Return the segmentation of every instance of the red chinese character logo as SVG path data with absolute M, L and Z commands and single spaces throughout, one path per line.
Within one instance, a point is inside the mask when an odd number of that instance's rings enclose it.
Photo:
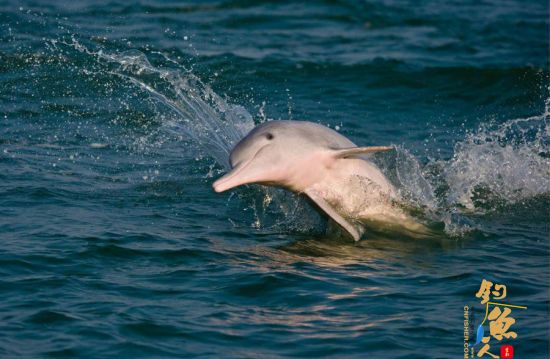
M 513 359 L 514 355 L 514 349 L 512 345 L 502 345 L 500 349 L 500 358 L 503 359 Z

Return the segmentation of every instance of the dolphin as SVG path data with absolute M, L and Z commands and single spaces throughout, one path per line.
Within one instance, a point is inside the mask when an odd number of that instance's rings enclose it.
M 304 121 L 279 120 L 266 122 L 255 127 L 240 141 L 232 149 L 229 159 L 231 170 L 213 183 L 213 189 L 218 193 L 246 184 L 257 184 L 280 187 L 307 196 L 318 208 L 338 225 L 357 242 L 365 232 L 365 225 L 381 225 L 386 228 L 403 228 L 408 231 L 420 233 L 424 232 L 424 227 L 413 219 L 398 206 L 399 198 L 398 192 L 377 166 L 366 158 L 364 154 L 393 150 L 391 146 L 358 147 L 351 141 L 334 130 L 316 123 Z

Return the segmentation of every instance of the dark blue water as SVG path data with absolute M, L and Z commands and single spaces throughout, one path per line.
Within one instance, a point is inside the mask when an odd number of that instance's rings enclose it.
M 498 355 L 502 343 L 513 344 L 517 358 L 548 358 L 550 302 L 550 117 L 547 1 L 338 1 L 298 2 L 237 0 L 192 2 L 3 1 L 0 10 L 0 357 L 131 357 L 276 358 L 280 357 L 389 358 L 462 358 L 464 340 L 464 305 L 470 305 L 476 315 L 471 324 L 479 325 L 485 308 L 475 296 L 483 278 L 508 286 L 504 302 L 529 307 L 512 311 L 517 339 L 490 340 L 491 352 Z M 304 119 L 328 125 L 361 145 L 397 145 L 398 151 L 374 157 L 411 206 L 442 233 L 438 238 L 424 241 L 395 236 L 370 235 L 357 244 L 327 234 L 325 220 L 304 200 L 284 192 L 251 186 L 225 194 L 214 194 L 210 184 L 227 170 L 228 150 L 255 124 L 271 119 Z

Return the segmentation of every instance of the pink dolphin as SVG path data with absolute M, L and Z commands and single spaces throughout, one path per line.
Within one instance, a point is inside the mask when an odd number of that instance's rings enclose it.
M 378 167 L 360 155 L 391 150 L 390 146 L 358 147 L 348 139 L 332 129 L 315 123 L 303 121 L 270 121 L 257 126 L 234 147 L 230 155 L 231 170 L 213 183 L 213 187 L 216 192 L 222 192 L 246 184 L 259 184 L 280 187 L 308 196 L 318 207 L 357 242 L 364 232 L 365 224 L 381 224 L 388 227 L 400 226 L 414 232 L 423 232 L 423 226 L 416 222 L 395 203 L 399 200 L 398 193 Z

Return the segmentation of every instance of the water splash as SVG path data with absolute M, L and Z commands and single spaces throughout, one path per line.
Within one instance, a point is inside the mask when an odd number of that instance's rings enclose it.
M 460 234 L 476 227 L 468 216 L 478 216 L 497 211 L 502 207 L 517 205 L 535 198 L 550 195 L 550 97 L 545 102 L 545 111 L 540 115 L 510 120 L 501 124 L 489 123 L 481 124 L 477 130 L 467 133 L 464 139 L 456 143 L 453 156 L 448 160 L 438 159 L 430 160 L 423 164 L 405 148 L 397 147 L 397 154 L 390 160 L 382 161 L 381 166 L 398 187 L 403 198 L 413 206 L 421 208 L 423 215 L 432 221 L 443 222 L 447 233 Z
M 510 120 L 500 125 L 484 124 L 476 132 L 468 134 L 464 140 L 456 144 L 453 157 L 445 163 L 443 171 L 444 177 L 449 186 L 446 199 L 448 203 L 460 205 L 471 211 L 485 211 L 498 201 L 510 204 L 517 203 L 523 200 L 550 192 L 550 123 L 549 106 L 550 98 L 545 101 L 545 110 L 542 115 L 521 119 Z
M 482 124 L 478 129 L 467 134 L 464 139 L 455 145 L 453 156 L 447 160 L 437 159 L 423 163 L 403 147 L 398 147 L 395 155 L 384 155 L 378 164 L 399 189 L 401 195 L 412 208 L 417 208 L 425 220 L 445 223 L 446 232 L 457 234 L 469 229 L 468 214 L 479 215 L 498 207 L 501 203 L 512 204 L 550 192 L 550 98 L 545 101 L 545 110 L 543 114 L 527 118 L 510 120 L 502 124 Z M 101 50 L 90 50 L 73 38 L 64 44 L 89 55 L 106 66 L 103 70 L 139 88 L 160 106 L 158 112 L 169 112 L 174 116 L 164 116 L 160 124 L 165 131 L 184 138 L 188 142 L 199 147 L 202 153 L 214 159 L 219 166 L 228 169 L 228 157 L 233 146 L 254 127 L 255 123 L 251 114 L 242 106 L 229 103 L 216 93 L 189 70 L 160 52 L 168 66 L 153 66 L 146 54 L 136 50 L 116 53 Z M 320 220 L 303 200 L 287 192 L 271 188 L 261 187 L 253 195 L 242 194 L 238 197 L 247 203 L 255 218 L 252 226 L 267 230 L 290 228 L 300 231 L 308 231 L 319 227 Z M 263 105 L 260 109 L 260 123 L 267 120 Z M 209 177 L 214 175 L 210 170 Z
M 219 167 L 229 170 L 228 157 L 233 146 L 255 126 L 253 116 L 242 106 L 229 103 L 189 70 L 162 53 L 156 52 L 166 60 L 165 64 L 176 65 L 173 67 L 152 65 L 145 53 L 135 50 L 120 53 L 103 50 L 91 50 L 73 37 L 65 45 L 91 56 L 100 63 L 100 71 L 118 77 L 142 90 L 144 94 L 154 101 L 157 107 L 156 111 L 162 113 L 160 125 L 164 130 L 185 141 L 204 157 L 209 157 L 215 160 L 219 170 L 214 171 L 212 165 L 206 177 L 210 178 L 220 173 Z M 265 187 L 257 187 L 250 192 L 238 191 L 238 198 L 245 206 L 244 211 L 252 213 L 253 218 L 252 227 L 268 231 L 276 231 L 292 229 L 299 231 L 313 230 L 320 227 L 320 217 L 309 208 L 308 204 L 296 195 L 280 189 Z M 263 122 L 268 120 L 261 106 L 259 122 Z M 165 114 L 171 113 L 172 117 Z
M 228 159 L 231 148 L 247 133 L 255 126 L 251 115 L 242 106 L 229 104 L 192 73 L 182 73 L 181 69 L 159 68 L 152 66 L 145 54 L 136 50 L 132 50 L 119 54 L 109 54 L 99 51 L 96 55 L 103 59 L 120 65 L 112 73 L 138 86 L 144 90 L 169 110 L 177 115 L 161 123 L 166 129 L 177 135 L 184 135 L 188 141 L 198 144 L 223 167 L 228 168 Z

